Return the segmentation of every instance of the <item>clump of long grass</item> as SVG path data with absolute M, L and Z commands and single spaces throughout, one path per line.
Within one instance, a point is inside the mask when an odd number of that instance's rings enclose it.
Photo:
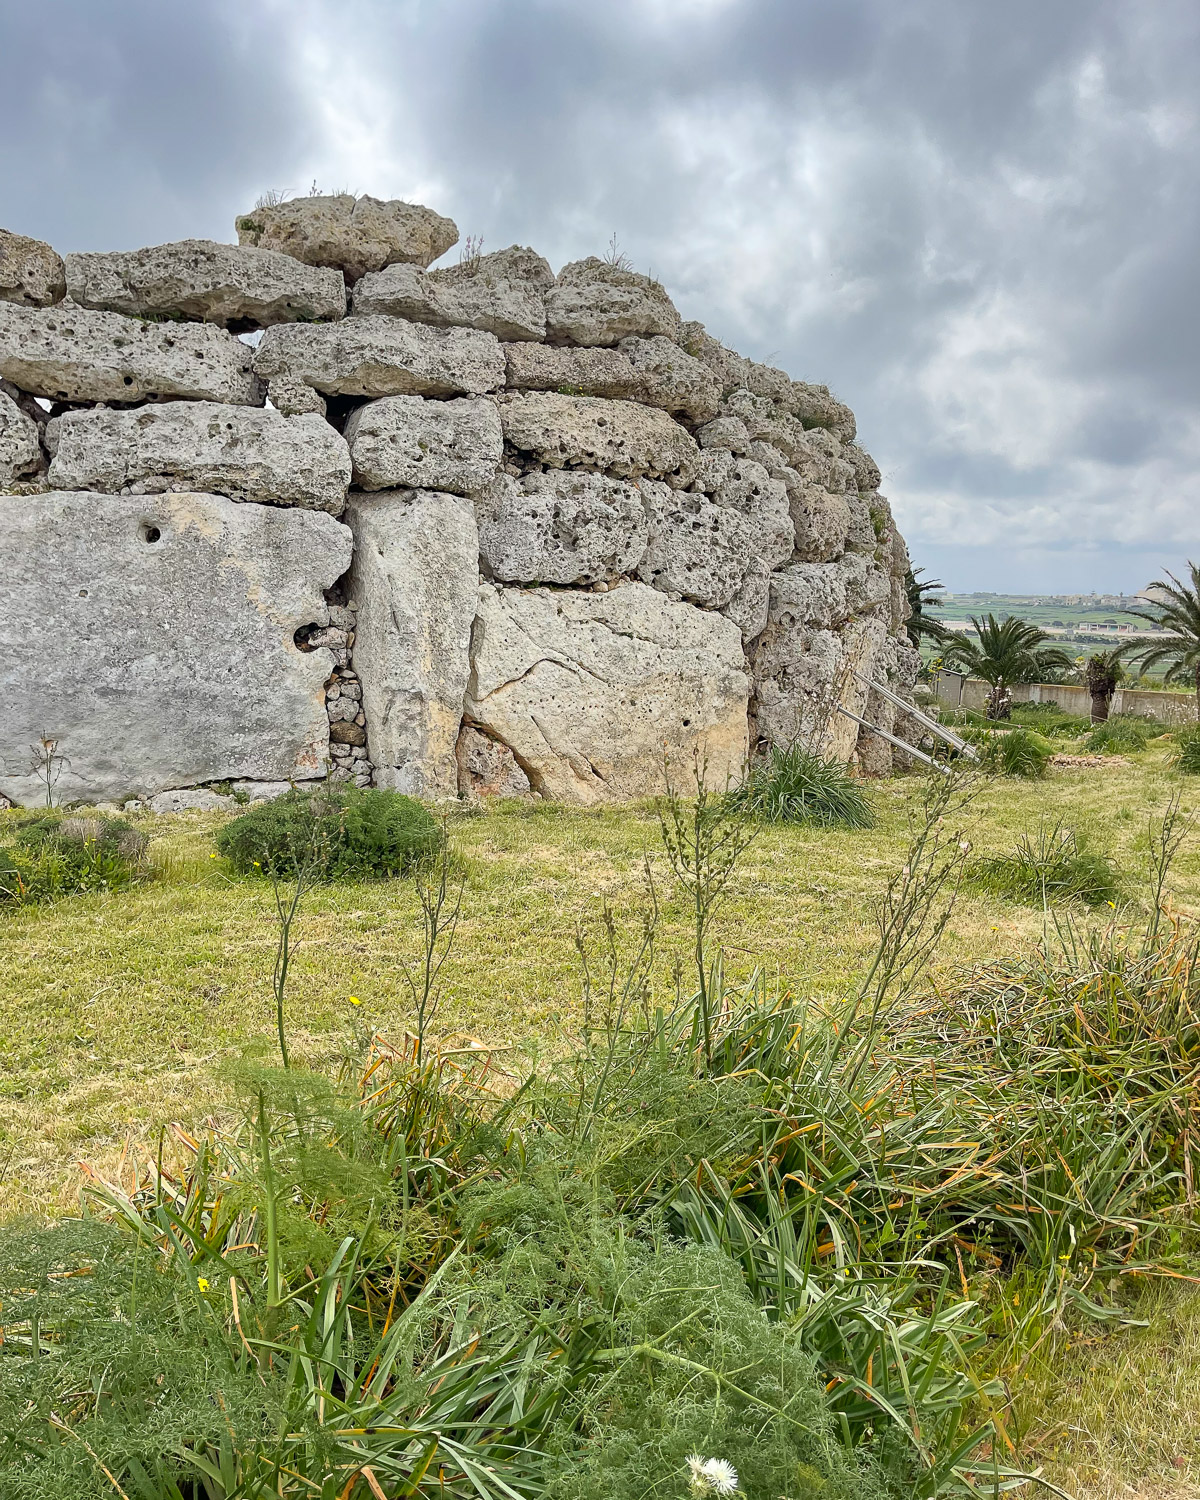
M 1149 721 L 1131 716 L 1114 716 L 1093 728 L 1084 742 L 1087 749 L 1094 753 L 1105 755 L 1137 754 L 1144 751 L 1149 740 L 1163 732 L 1161 726 Z
M 1055 750 L 1050 742 L 1034 730 L 1019 725 L 1007 730 L 984 730 L 968 731 L 964 737 L 975 747 L 982 767 L 993 774 L 1031 779 L 1043 778 Z
M 1072 714 L 1054 702 L 1014 704 L 1011 711 L 1011 723 L 1036 730 L 1040 734 L 1049 738 L 1076 738 L 1088 732 L 1090 725 L 1089 717 Z
M 1200 725 L 1193 725 L 1179 731 L 1176 735 L 1176 752 L 1173 758 L 1173 764 L 1182 774 L 1193 775 L 1200 774 Z
M 797 742 L 786 747 L 774 747 L 749 766 L 742 784 L 728 795 L 730 808 L 765 822 L 859 829 L 874 827 L 875 818 L 871 803 L 861 784 L 849 775 L 844 767 Z
M 1067 900 L 1078 900 L 1091 907 L 1116 902 L 1121 893 L 1121 882 L 1115 865 L 1106 855 L 1088 848 L 1074 831 L 1060 824 L 1042 825 L 1034 833 L 1021 835 L 1012 854 L 980 859 L 971 873 L 972 883 L 985 891 L 1027 904 L 1047 905 Z

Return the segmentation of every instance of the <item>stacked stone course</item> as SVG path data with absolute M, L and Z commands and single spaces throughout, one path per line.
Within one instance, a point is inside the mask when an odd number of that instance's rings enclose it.
M 0 508 L 8 557 L 0 581 L 0 795 L 30 803 L 41 793 L 29 748 L 45 731 L 65 753 L 60 798 L 187 800 L 189 788 L 227 782 L 264 793 L 321 776 L 433 795 L 534 793 L 586 803 L 655 793 L 665 752 L 682 770 L 699 750 L 713 779 L 737 778 L 749 751 L 826 731 L 826 748 L 872 774 L 891 769 L 889 745 L 830 709 L 834 702 L 891 731 L 896 712 L 868 682 L 909 694 L 918 660 L 905 639 L 907 553 L 849 411 L 826 390 L 739 356 L 680 315 L 657 281 L 594 256 L 554 271 L 523 246 L 428 269 L 458 238 L 453 222 L 421 206 L 338 194 L 260 207 L 237 219 L 238 246 L 195 239 L 139 251 L 59 256 L 39 242 L 0 231 Z

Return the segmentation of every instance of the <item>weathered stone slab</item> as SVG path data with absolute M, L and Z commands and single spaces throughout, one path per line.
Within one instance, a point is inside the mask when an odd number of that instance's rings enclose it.
M 529 780 L 518 764 L 509 748 L 494 741 L 470 725 L 463 725 L 456 746 L 456 758 L 459 775 L 458 787 L 460 796 L 481 798 L 524 795 L 530 791 Z
M 674 414 L 678 414 L 693 422 L 706 423 L 716 415 L 720 401 L 719 388 L 710 371 L 698 360 L 689 355 L 670 338 L 660 335 L 650 338 L 625 338 L 618 348 L 630 361 L 641 383 L 640 400 Z
M 240 244 L 280 251 L 312 266 L 335 267 L 342 271 L 348 285 L 397 261 L 425 267 L 457 243 L 458 232 L 454 222 L 423 206 L 396 200 L 381 200 L 365 195 L 340 194 L 311 196 L 258 207 L 234 221 Z
M 553 798 L 585 804 L 651 795 L 662 792 L 664 752 L 680 785 L 686 784 L 697 749 L 707 758 L 709 783 L 718 786 L 740 777 L 746 750 L 747 678 L 738 627 L 724 617 L 670 601 L 653 589 L 632 582 L 603 594 L 562 591 L 537 593 L 482 584 L 472 643 L 472 669 L 466 704 L 467 720 L 510 749 L 536 791 Z
M 68 296 L 79 306 L 134 315 L 192 319 L 217 324 L 242 332 L 283 322 L 337 320 L 346 312 L 346 288 L 337 270 L 307 266 L 290 256 L 271 251 L 193 239 L 126 252 L 75 253 L 65 257 Z
M 274 386 L 275 380 L 306 385 L 326 395 L 386 396 L 417 395 L 437 397 L 484 394 L 505 383 L 504 357 L 498 340 L 491 334 L 464 328 L 440 329 L 381 315 L 348 318 L 337 324 L 322 326 L 278 325 L 267 330 L 254 357 L 254 370 Z
M 471 502 L 445 492 L 410 490 L 351 496 L 345 514 L 356 538 L 350 588 L 359 605 L 353 663 L 362 687 L 376 785 L 417 794 L 455 795 L 459 784 L 455 754 L 469 669 L 469 645 L 478 589 L 478 532 Z
M 591 257 L 562 267 L 555 284 L 546 294 L 547 336 L 551 342 L 591 346 L 615 345 L 630 336 L 678 338 L 681 326 L 680 316 L 662 286 L 648 277 Z
M 15 481 L 38 472 L 43 463 L 37 425 L 33 419 L 23 411 L 11 397 L 0 390 L 0 490 L 10 487 Z
M 66 291 L 63 261 L 50 246 L 41 241 L 0 229 L 0 300 L 30 307 L 47 307 L 61 300 Z
M 528 475 L 519 481 L 503 473 L 477 499 L 481 553 L 494 577 L 504 581 L 568 584 L 599 582 L 634 571 L 646 550 L 649 522 L 641 488 L 632 483 L 588 472 L 556 471 Z M 674 493 L 665 486 L 656 486 L 669 496 Z
M 719 608 L 729 603 L 742 586 L 755 553 L 752 531 L 745 517 L 735 509 L 712 502 L 704 493 L 674 491 L 662 484 L 642 480 L 640 487 L 645 500 L 650 526 L 648 545 L 638 569 L 638 578 L 662 592 L 682 595 L 685 599 L 708 608 Z
M 536 392 L 501 400 L 500 413 L 505 439 L 516 451 L 552 468 L 580 467 L 607 472 L 619 478 L 662 477 L 682 485 L 690 482 L 699 461 L 699 450 L 689 432 L 665 413 L 630 402 Z
M 269 409 L 180 401 L 124 411 L 101 408 L 68 412 L 48 424 L 47 443 L 53 455 L 48 478 L 55 488 L 143 494 L 170 491 L 215 493 L 237 500 L 341 512 L 352 473 L 346 440 L 318 415 L 289 418 Z
M 366 491 L 412 487 L 472 495 L 491 482 L 504 451 L 501 423 L 494 403 L 485 399 L 427 400 L 419 396 L 392 396 L 355 409 L 344 428 L 353 459 L 355 483 Z
M 794 549 L 795 533 L 790 513 L 788 492 L 784 482 L 771 477 L 763 464 L 720 450 L 705 450 L 695 484 L 712 498 L 714 503 L 737 511 L 746 519 L 752 553 L 763 560 L 770 570 L 790 560 Z
M 334 663 L 328 651 L 301 652 L 294 643 L 297 630 L 328 618 L 323 593 L 350 566 L 350 532 L 326 514 L 236 503 L 222 497 L 199 494 L 121 497 L 81 492 L 52 492 L 24 499 L 5 514 L 6 566 L 0 570 L 0 793 L 22 804 L 36 804 L 45 793 L 30 765 L 30 747 L 44 731 L 57 738 L 66 760 L 55 793 L 60 800 L 111 800 L 235 777 L 268 780 L 313 777 L 321 772 L 329 748 L 324 685 Z
M 788 486 L 789 505 L 795 533 L 795 551 L 798 561 L 824 562 L 834 559 L 844 551 L 850 526 L 850 511 L 845 494 L 834 494 L 817 485 L 808 485 L 801 483 Z
M 501 340 L 542 340 L 545 336 L 544 292 L 555 280 L 547 262 L 530 249 L 515 247 L 427 273 L 411 266 L 397 264 L 364 277 L 353 289 L 353 307 L 355 314 L 385 314 L 439 327 L 464 326 L 492 333 Z
M 250 367 L 253 349 L 226 331 L 206 324 L 148 323 L 119 314 L 79 308 L 69 303 L 45 309 L 19 307 L 0 301 L 0 375 L 32 394 L 59 401 L 128 403 L 180 398 L 259 406 L 263 389 Z

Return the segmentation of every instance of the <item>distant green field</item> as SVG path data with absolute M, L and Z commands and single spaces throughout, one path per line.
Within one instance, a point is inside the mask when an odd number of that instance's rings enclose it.
M 986 593 L 947 594 L 942 614 L 949 618 L 959 619 L 991 613 L 999 617 L 1018 616 L 1044 628 L 1071 630 L 1105 635 L 1115 633 L 1113 627 L 1139 623 L 1126 611 L 1130 607 L 1140 607 L 1140 602 L 1130 597 L 1119 604 L 1112 602 L 1117 596 L 1101 596 L 1105 601 L 1068 603 L 1065 599 L 1048 596 L 1022 596 Z

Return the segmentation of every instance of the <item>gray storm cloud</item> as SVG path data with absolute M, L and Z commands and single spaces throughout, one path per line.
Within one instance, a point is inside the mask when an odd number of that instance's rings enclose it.
M 853 406 L 916 557 L 960 588 L 1128 588 L 1200 551 L 1197 319 L 1200 12 L 1192 2 L 965 5 L 955 0 L 605 0 L 340 0 L 207 0 L 184 8 L 146 0 L 44 0 L 36 6 L 0 3 L 0 70 L 6 118 L 0 222 L 68 249 L 119 248 L 199 234 L 232 239 L 232 218 L 264 189 L 344 188 L 426 200 L 493 247 L 530 242 L 556 262 L 603 250 L 614 230 L 634 263 L 662 278 L 684 312 L 743 350 L 830 385 Z

